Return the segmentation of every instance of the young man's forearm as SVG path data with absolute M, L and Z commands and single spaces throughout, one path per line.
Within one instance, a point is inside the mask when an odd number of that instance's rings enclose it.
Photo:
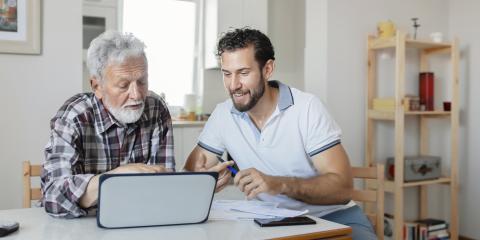
M 293 177 L 279 177 L 282 184 L 282 194 L 286 195 L 292 198 L 311 204 L 323 205 L 338 204 L 346 204 L 351 199 L 352 181 L 338 174 L 332 173 L 328 173 L 320 176 L 305 179 Z

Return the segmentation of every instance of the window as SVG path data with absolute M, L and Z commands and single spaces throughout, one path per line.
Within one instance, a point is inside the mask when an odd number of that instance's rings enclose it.
M 149 89 L 159 94 L 164 93 L 168 104 L 179 106 L 183 105 L 184 94 L 197 93 L 196 85 L 197 71 L 198 28 L 199 24 L 198 17 L 199 2 L 195 0 L 163 0 L 159 1 L 147 0 L 123 0 L 123 19 L 122 23 L 123 31 L 132 33 L 146 44 L 146 52 L 149 63 L 148 69 L 149 75 Z

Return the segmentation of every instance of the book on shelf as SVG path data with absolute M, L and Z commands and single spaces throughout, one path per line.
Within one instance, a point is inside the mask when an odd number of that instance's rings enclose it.
M 428 238 L 429 240 L 434 239 L 440 239 L 449 238 L 449 233 L 447 229 L 441 229 L 443 230 L 439 230 L 431 232 L 428 233 Z
M 403 239 L 406 240 L 417 240 L 418 238 L 418 223 L 414 222 L 405 222 L 400 230 L 401 232 L 402 230 Z M 394 234 L 396 230 L 394 226 L 394 219 L 393 215 L 386 213 L 385 212 L 384 219 L 384 239 L 387 240 L 393 240 L 394 238 Z
M 393 111 L 395 107 L 395 99 L 393 98 L 376 98 L 374 99 L 373 100 L 373 108 L 374 110 L 387 111 Z
M 415 221 L 417 223 L 421 226 L 425 226 L 429 232 L 444 229 L 446 229 L 448 225 L 446 221 L 438 219 L 426 218 L 428 219 L 423 219 Z
M 404 225 L 404 232 L 403 237 L 404 235 L 404 240 L 417 240 L 418 238 L 418 224 L 414 222 L 405 222 Z
M 385 111 L 394 111 L 395 109 L 395 98 L 393 97 L 386 97 L 382 98 L 374 98 L 372 103 L 373 107 L 374 110 Z M 417 96 L 409 95 L 405 95 L 405 96 L 402 101 L 402 106 L 403 104 L 404 111 L 419 111 L 420 109 L 419 97 Z
M 423 219 L 404 223 L 401 229 L 404 240 L 440 240 L 449 239 L 448 225 L 446 221 L 437 219 L 430 219 Z M 394 225 L 394 218 L 392 214 L 385 213 L 384 218 L 384 239 L 388 240 L 393 238 L 395 230 Z
M 448 225 L 446 221 L 438 219 L 437 219 L 427 218 L 429 219 L 425 219 L 417 220 L 416 223 L 418 224 L 418 228 L 419 240 L 430 240 L 445 239 L 449 239 Z

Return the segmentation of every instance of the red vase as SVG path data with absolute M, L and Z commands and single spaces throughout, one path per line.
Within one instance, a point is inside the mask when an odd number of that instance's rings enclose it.
M 426 111 L 433 111 L 434 109 L 434 73 L 432 72 L 421 72 L 419 76 L 419 85 L 420 105 L 424 105 Z

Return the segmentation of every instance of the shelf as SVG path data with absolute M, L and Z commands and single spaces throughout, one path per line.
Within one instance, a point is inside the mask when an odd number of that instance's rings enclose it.
M 401 185 L 404 187 L 413 187 L 426 185 L 439 184 L 449 184 L 452 180 L 448 177 L 442 177 L 440 178 L 431 180 L 419 181 L 410 182 L 406 182 Z M 384 183 L 384 191 L 394 193 L 395 191 L 395 185 L 394 181 L 388 180 L 387 179 Z M 376 184 L 374 180 L 368 180 L 367 183 L 368 188 L 375 189 L 376 189 Z
M 442 177 L 440 178 L 431 180 L 419 181 L 409 182 L 405 182 L 403 185 L 403 187 L 411 187 L 424 185 L 439 184 L 446 184 L 451 182 L 451 179 L 448 177 Z
M 403 113 L 405 114 L 403 115 L 412 116 L 416 116 L 435 117 L 448 117 L 452 114 L 451 113 L 450 111 L 408 111 Z M 369 111 L 368 109 L 368 118 L 375 120 L 394 120 L 395 118 L 395 113 L 394 111 L 390 111 L 374 110 L 370 109 Z
M 406 39 L 405 43 L 407 48 L 423 49 L 432 50 L 450 49 L 452 45 L 451 43 L 443 42 L 434 42 L 426 40 L 420 40 Z M 377 38 L 373 39 L 370 46 L 371 49 L 377 49 L 394 48 L 396 45 L 396 39 L 397 38 L 394 37 L 386 39 L 381 39 Z
M 393 122 L 394 134 L 394 156 L 403 158 L 398 164 L 405 165 L 404 153 L 407 149 L 406 143 L 407 117 L 418 118 L 408 120 L 419 120 L 418 134 L 419 146 L 419 153 L 427 155 L 431 153 L 430 146 L 431 131 L 443 130 L 450 130 L 450 145 L 451 150 L 450 163 L 451 176 L 456 176 L 458 172 L 458 158 L 459 112 L 458 107 L 452 108 L 452 112 L 438 108 L 434 111 L 406 111 L 405 100 L 406 95 L 405 88 L 408 82 L 405 76 L 407 66 L 411 59 L 406 57 L 408 50 L 414 49 L 418 51 L 418 63 L 420 71 L 424 72 L 433 71 L 430 67 L 431 59 L 439 54 L 447 54 L 450 60 L 451 72 L 449 83 L 445 85 L 444 89 L 451 92 L 451 100 L 452 106 L 458 106 L 459 98 L 459 62 L 458 39 L 454 39 L 450 42 L 434 42 L 427 39 L 423 40 L 414 40 L 409 38 L 405 32 L 397 31 L 396 36 L 385 39 L 380 39 L 373 36 L 368 36 L 367 73 L 367 81 L 366 85 L 367 93 L 366 98 L 368 102 L 366 112 L 367 117 L 365 153 L 366 157 L 366 166 L 374 165 L 377 161 L 375 157 L 376 153 L 377 131 L 374 120 L 387 120 Z M 444 176 L 438 179 L 412 182 L 403 182 L 398 179 L 390 181 L 384 181 L 384 191 L 393 193 L 394 213 L 396 218 L 393 224 L 395 229 L 401 229 L 404 221 L 404 211 L 407 206 L 404 198 L 407 187 L 414 187 L 418 189 L 419 201 L 419 216 L 423 218 L 428 217 L 428 202 L 427 186 L 434 184 L 446 184 L 450 190 L 450 209 L 451 223 L 450 227 L 451 239 L 458 239 L 458 181 L 456 177 Z M 395 50 L 394 81 L 388 82 L 394 89 L 394 101 L 386 101 L 379 105 L 373 102 L 379 93 L 377 72 L 379 57 L 376 51 L 381 49 Z M 431 128 L 428 123 L 431 118 L 445 119 L 450 125 L 450 129 L 443 129 Z M 396 231 L 393 239 L 402 239 L 402 231 Z M 376 183 L 366 181 L 367 188 L 377 188 Z M 398 176 L 405 175 L 405 170 L 403 165 L 398 172 Z M 384 111 L 372 106 L 385 107 Z M 446 146 L 434 146 L 435 150 Z M 398 96 L 402 96 L 399 102 Z

